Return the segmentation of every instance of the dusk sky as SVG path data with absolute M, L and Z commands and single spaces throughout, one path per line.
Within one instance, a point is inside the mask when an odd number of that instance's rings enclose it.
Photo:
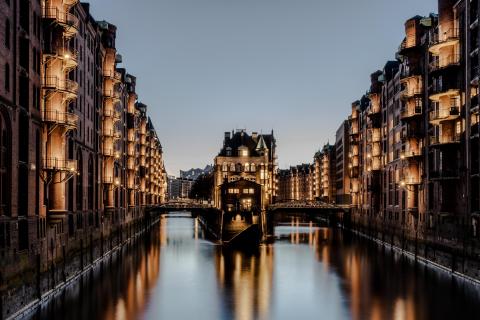
M 280 167 L 312 162 L 313 154 L 327 142 L 333 142 L 336 129 L 349 114 L 351 102 L 358 99 L 368 89 L 369 75 L 395 56 L 395 52 L 403 38 L 405 20 L 417 14 L 426 15 L 436 9 L 437 0 L 339 0 L 333 1 L 307 0 L 91 0 L 92 14 L 98 20 L 106 20 L 118 26 L 117 47 L 123 58 L 123 64 L 119 65 L 138 78 L 137 90 L 141 101 L 149 106 L 149 112 L 162 143 L 168 174 L 178 175 L 178 171 L 212 163 L 222 144 L 224 131 L 240 128 L 267 133 L 274 129 L 277 141 Z

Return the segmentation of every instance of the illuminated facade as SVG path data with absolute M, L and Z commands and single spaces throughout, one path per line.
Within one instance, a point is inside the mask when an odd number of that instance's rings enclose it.
M 276 142 L 273 133 L 267 135 L 254 132 L 249 136 L 245 130 L 238 130 L 235 132 L 226 132 L 223 146 L 219 154 L 215 159 L 214 163 L 215 167 L 214 172 L 214 203 L 217 208 L 224 208 L 225 206 L 222 202 L 222 184 L 245 180 L 250 181 L 259 185 L 261 191 L 260 204 L 256 204 L 258 209 L 264 210 L 275 200 L 277 192 L 277 174 L 276 151 Z M 243 189 L 232 186 L 225 191 L 233 193 L 242 193 L 251 188 Z M 252 205 L 248 203 L 248 199 L 244 199 L 245 203 L 239 205 L 239 207 L 247 208 Z M 227 204 L 233 209 L 236 204 Z
M 135 90 L 136 78 L 116 66 L 122 61 L 115 48 L 116 27 L 106 22 L 96 22 L 90 14 L 89 5 L 73 0 L 53 0 L 35 1 L 14 0 L 0 3 L 1 48 L 0 61 L 0 132 L 1 136 L 0 191 L 0 237 L 2 296 L 10 298 L 0 301 L 0 317 L 7 317 L 27 303 L 66 280 L 92 261 L 130 236 L 133 230 L 140 228 L 145 206 L 161 203 L 165 200 L 166 178 L 161 145 L 143 104 L 138 102 Z M 91 252 L 88 259 L 84 255 L 87 249 Z M 18 299 L 18 292 L 29 292 L 22 294 L 22 299 Z
M 314 200 L 314 166 L 310 164 L 304 164 L 295 166 L 285 170 L 280 170 L 278 176 L 278 191 L 277 202 L 296 201 L 310 201 Z

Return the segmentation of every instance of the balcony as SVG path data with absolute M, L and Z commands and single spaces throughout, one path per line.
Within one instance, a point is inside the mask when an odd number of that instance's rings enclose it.
M 122 118 L 122 116 L 120 112 L 116 110 L 104 110 L 103 114 L 104 118 L 111 118 L 116 121 L 120 121 Z
M 407 176 L 409 177 L 405 177 L 400 183 L 400 185 L 407 185 L 405 186 L 417 185 L 421 184 L 421 180 L 420 177 L 416 176 Z
M 451 145 L 455 146 L 461 143 L 461 135 L 459 134 L 455 134 L 453 135 L 432 136 L 430 138 L 430 145 L 433 147 L 451 146 Z
M 76 114 L 68 112 L 48 111 L 44 111 L 43 114 L 43 121 L 47 123 L 65 126 L 66 127 L 72 129 L 76 129 L 78 126 L 79 117 Z
M 121 82 L 122 75 L 120 72 L 113 70 L 107 70 L 109 71 L 104 71 L 103 76 L 104 74 L 104 77 L 112 80 L 117 83 Z
M 403 40 L 398 49 L 398 53 L 402 55 L 406 53 L 409 50 L 417 47 L 417 43 L 415 37 L 409 36 L 411 37 L 408 37 L 404 40 Z
M 128 157 L 127 164 L 127 169 L 130 170 L 135 170 L 135 159 L 130 157 L 129 159 Z
M 453 106 L 448 109 L 442 109 L 434 110 L 430 112 L 430 123 L 434 125 L 438 125 L 443 122 L 448 121 L 456 120 L 460 115 L 460 108 L 457 106 Z
M 64 28 L 64 34 L 67 39 L 73 36 L 78 32 L 79 28 L 79 19 L 71 13 L 61 11 L 57 8 L 53 7 L 42 7 L 42 16 L 44 19 L 53 20 Z
M 458 84 L 452 83 L 448 84 L 448 83 L 441 85 L 434 83 L 434 85 L 430 86 L 429 99 L 433 101 L 438 101 L 443 97 L 447 96 L 453 98 L 454 98 L 460 95 L 460 92 Z
M 121 139 L 121 133 L 119 131 L 115 130 L 111 130 L 105 129 L 103 132 L 104 137 L 110 137 L 114 139 L 114 140 L 118 140 Z
M 104 147 L 103 150 L 103 155 L 107 157 L 113 157 L 117 158 L 118 157 L 118 153 L 112 148 Z
M 401 110 L 400 119 L 403 120 L 408 120 L 413 119 L 417 117 L 421 117 L 423 112 L 422 113 L 423 109 L 421 106 L 415 106 L 413 107 L 406 107 Z
M 65 47 L 63 44 L 59 44 L 51 46 L 51 48 L 44 51 L 44 55 L 51 58 L 55 58 L 59 59 L 63 61 L 63 71 L 70 71 L 78 66 L 78 51 L 76 50 Z
M 423 156 L 423 149 L 421 148 L 411 148 L 407 146 L 406 150 L 405 150 L 401 152 L 400 157 L 402 159 L 410 159 L 412 160 L 420 158 Z
M 43 88 L 47 90 L 61 92 L 67 96 L 67 100 L 74 99 L 77 97 L 79 87 L 77 83 L 71 80 L 64 80 L 57 77 L 50 77 L 46 76 L 44 79 Z
M 420 88 L 410 88 L 408 85 L 401 93 L 400 98 L 403 99 L 408 99 L 413 98 L 417 96 L 421 96 L 423 94 L 423 90 Z
M 115 101 L 120 101 L 120 93 L 116 90 L 109 90 L 105 89 L 104 92 L 104 97 L 108 99 L 111 99 Z
M 456 54 L 454 55 L 450 55 L 446 57 L 438 57 L 432 61 L 430 62 L 429 67 L 430 72 L 434 72 L 437 71 L 453 66 L 459 66 L 460 64 L 460 55 Z
M 77 161 L 75 160 L 69 160 L 57 158 L 44 158 L 43 161 L 43 169 L 49 171 L 55 171 L 76 173 L 77 171 Z
M 429 51 L 434 54 L 438 54 L 441 49 L 448 46 L 452 46 L 459 43 L 459 28 L 451 28 L 447 30 L 440 33 L 438 29 L 433 33 L 430 39 L 430 44 Z
M 79 0 L 63 0 L 63 4 L 67 6 L 71 6 L 69 7 L 73 6 L 79 2 Z
M 419 81 L 421 81 L 422 75 L 420 74 L 422 74 L 421 70 L 418 69 L 420 68 L 408 67 L 403 67 L 400 74 L 400 78 L 401 82 L 406 82 L 411 79 L 416 79 Z

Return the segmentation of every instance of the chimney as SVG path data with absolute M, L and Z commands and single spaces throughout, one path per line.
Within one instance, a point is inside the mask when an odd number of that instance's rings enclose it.
M 229 141 L 231 136 L 230 133 L 231 132 L 225 132 L 225 136 L 224 141 L 225 144 Z

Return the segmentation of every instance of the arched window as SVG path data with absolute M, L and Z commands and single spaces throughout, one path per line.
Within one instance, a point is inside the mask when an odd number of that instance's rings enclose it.
M 235 165 L 236 164 L 232 163 L 230 165 L 230 170 L 231 172 L 235 172 Z
M 249 163 L 245 163 L 244 166 L 244 170 L 245 172 L 249 172 L 250 171 L 250 167 Z
M 78 210 L 82 210 L 83 206 L 83 166 L 82 155 L 81 150 L 77 150 L 77 161 L 78 175 L 76 178 L 76 209 Z
M 222 171 L 225 172 L 229 171 L 228 170 L 228 164 L 227 163 L 223 163 L 222 167 Z
M 4 215 L 9 216 L 10 214 L 11 184 L 10 183 L 10 161 L 11 155 L 10 140 L 10 136 L 6 121 L 2 114 L 0 112 L 0 215 Z
M 9 49 L 10 47 L 10 22 L 7 18 L 5 24 L 5 36 L 4 41 L 5 47 Z
M 250 166 L 250 171 L 252 172 L 256 172 L 256 166 L 253 162 Z
M 7 92 L 11 91 L 10 90 L 10 67 L 8 63 L 5 64 L 5 69 L 4 73 L 5 79 L 4 87 Z

